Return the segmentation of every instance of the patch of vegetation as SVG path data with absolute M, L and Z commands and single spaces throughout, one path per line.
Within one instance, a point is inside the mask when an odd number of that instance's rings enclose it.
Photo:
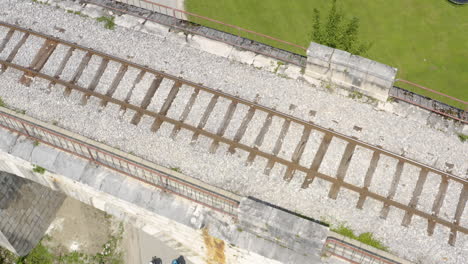
M 4 248 L 0 247 L 0 263 L 5 264 L 13 264 L 17 263 L 17 256 L 15 255 L 11 252 Z
M 313 14 L 313 30 L 310 35 L 310 39 L 315 42 L 324 45 L 342 50 L 344 50 L 356 55 L 364 55 L 371 47 L 371 43 L 363 43 L 358 40 L 359 24 L 359 20 L 356 16 L 349 20 L 349 22 L 345 23 L 344 18 L 345 17 L 342 11 L 338 10 L 336 4 L 336 0 L 332 0 L 332 5 L 324 26 L 322 28 L 321 16 L 320 11 L 314 7 Z
M 33 146 L 37 146 L 41 143 L 40 142 L 36 140 L 36 141 L 33 142 Z
M 54 262 L 54 255 L 50 253 L 48 249 L 43 245 L 41 241 L 27 256 L 21 257 L 17 260 L 19 264 L 53 264 Z
M 88 16 L 84 14 L 80 11 L 66 10 L 67 13 L 78 15 L 82 17 L 88 17 Z
M 458 74 L 467 70 L 466 50 L 456 43 L 468 43 L 468 34 L 466 34 L 466 17 L 467 5 L 459 7 L 442 0 L 425 1 L 422 5 L 420 0 L 394 0 L 390 3 L 381 1 L 357 0 L 339 0 L 337 4 L 347 17 L 358 17 L 360 23 L 358 39 L 365 43 L 372 42 L 373 46 L 365 55 L 371 59 L 398 68 L 398 78 L 408 80 L 468 102 L 467 84 L 468 74 Z M 314 9 L 325 15 L 330 9 L 329 1 L 317 0 L 298 0 L 292 1 L 276 0 L 262 1 L 240 0 L 185 0 L 185 6 L 187 11 L 261 33 L 305 47 L 309 46 L 311 40 L 310 32 L 313 27 L 313 17 Z M 189 15 L 191 21 L 264 43 L 279 48 L 305 55 L 304 50 L 256 35 Z M 452 105 L 454 100 L 438 98 L 434 94 L 397 82 L 398 87 L 417 92 Z
M 357 240 L 365 244 L 376 248 L 384 251 L 388 251 L 388 247 L 384 246 L 381 242 L 374 238 L 372 233 L 368 232 L 362 233 L 361 234 L 357 236 L 352 229 L 351 229 L 343 224 L 342 224 L 336 228 L 331 228 L 331 231 L 352 239 Z
M 33 172 L 39 173 L 40 174 L 44 174 L 46 170 L 46 169 L 40 166 L 36 165 L 34 165 Z
M 459 132 L 458 136 L 462 143 L 463 142 L 468 141 L 468 135 L 467 135 L 460 133 Z
M 274 73 L 277 73 L 278 69 L 283 65 L 284 65 L 284 62 L 280 61 L 277 61 L 277 65 L 274 70 Z
M 118 264 L 123 264 L 122 255 L 123 254 L 117 250 L 118 246 L 123 236 L 123 225 L 121 222 L 119 225 L 119 229 L 116 235 L 111 236 L 111 237 L 102 247 L 102 251 L 91 257 L 92 262 L 90 263 L 95 263 Z
M 115 28 L 115 21 L 114 23 L 115 17 L 113 16 L 102 16 L 95 19 L 99 22 L 103 22 L 104 24 L 104 28 L 112 30 Z
M 46 5 L 50 5 L 50 3 L 42 1 L 36 0 L 32 0 L 33 3 L 36 3 Z
M 363 96 L 363 94 L 357 91 L 354 91 L 352 92 L 347 96 L 353 99 L 361 99 Z
M 4 102 L 2 97 L 0 97 L 0 107 L 7 107 L 6 103 Z
M 6 250 L 4 254 L 0 247 L 0 263 L 11 264 L 15 263 L 18 264 L 53 264 L 57 263 L 76 264 L 123 264 L 122 253 L 118 251 L 118 245 L 122 239 L 123 229 L 123 225 L 121 222 L 115 235 L 111 236 L 107 242 L 102 247 L 102 251 L 94 255 L 90 255 L 79 252 L 72 252 L 56 256 L 46 247 L 40 242 L 27 256 L 18 258 Z M 2 256 L 8 254 L 10 256 L 13 262 L 2 262 Z M 46 236 L 43 240 L 51 239 Z
M 178 167 L 172 167 L 171 170 L 179 173 L 182 173 L 182 170 Z

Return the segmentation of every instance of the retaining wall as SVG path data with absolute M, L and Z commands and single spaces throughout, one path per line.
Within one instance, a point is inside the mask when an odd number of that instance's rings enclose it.
M 397 69 L 378 62 L 337 49 L 312 42 L 307 51 L 307 61 L 305 74 L 309 77 L 321 80 L 329 84 L 352 91 L 356 91 L 384 102 L 388 99 L 390 90 L 395 80 Z

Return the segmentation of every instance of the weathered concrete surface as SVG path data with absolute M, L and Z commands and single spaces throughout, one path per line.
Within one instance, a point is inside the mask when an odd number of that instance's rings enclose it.
M 21 256 L 28 254 L 33 249 L 43 236 L 55 216 L 56 212 L 60 207 L 65 197 L 64 194 L 54 191 L 35 182 L 4 172 L 0 172 L 0 245 Z
M 326 228 L 282 211 L 249 199 L 244 199 L 239 210 L 241 224 L 236 224 L 232 219 L 214 212 L 202 206 L 174 196 L 141 182 L 95 165 L 87 161 L 43 144 L 38 144 L 27 138 L 0 129 L 0 170 L 34 181 L 86 203 L 128 222 L 147 233 L 173 245 L 175 249 L 193 263 L 203 263 L 210 258 L 209 250 L 210 246 L 205 236 L 223 239 L 222 243 L 232 246 L 224 246 L 225 263 L 298 263 L 302 262 L 309 263 L 319 262 L 321 245 L 326 237 Z M 43 174 L 32 172 L 33 163 L 45 168 L 47 172 Z M 261 231 L 260 226 L 271 227 Z M 289 223 L 284 226 L 284 220 Z M 292 225 L 294 229 L 288 230 Z
M 388 100 L 389 90 L 393 85 L 397 71 L 397 69 L 363 57 L 351 54 L 348 52 L 322 45 L 312 42 L 307 51 L 307 62 L 305 74 L 312 78 L 318 79 L 348 90 L 357 91 L 366 95 L 377 99 L 384 102 Z
M 241 202 L 239 209 L 239 225 L 236 230 L 226 228 L 223 230 L 219 229 L 211 232 L 215 237 L 219 237 L 236 245 L 254 252 L 261 252 L 262 255 L 277 259 L 283 263 L 321 263 L 321 250 L 328 234 L 328 227 L 317 223 L 309 219 L 302 218 L 281 208 L 273 206 L 253 198 L 244 198 Z M 260 243 L 251 243 L 260 237 L 265 240 Z M 222 233 L 214 233 L 219 230 Z

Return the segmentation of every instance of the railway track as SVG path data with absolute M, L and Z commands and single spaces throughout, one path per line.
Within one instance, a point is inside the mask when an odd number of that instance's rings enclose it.
M 156 133 L 162 126 L 171 125 L 171 137 L 176 138 L 183 131 L 191 133 L 191 142 L 197 142 L 202 137 L 210 140 L 209 151 L 213 153 L 224 151 L 243 153 L 247 165 L 262 160 L 265 174 L 281 172 L 286 182 L 294 178 L 302 180 L 302 188 L 309 188 L 317 178 L 329 183 L 328 197 L 336 200 L 343 189 L 356 193 L 359 197 L 355 207 L 362 210 L 367 200 L 372 199 L 381 203 L 380 217 L 386 219 L 392 209 L 402 210 L 404 214 L 400 224 L 407 227 L 415 216 L 427 219 L 427 233 L 432 235 L 437 224 L 449 229 L 449 245 L 455 245 L 457 233 L 468 234 L 468 212 L 465 208 L 468 197 L 468 184 L 466 180 L 445 172 L 336 132 L 326 129 L 314 124 L 234 96 L 88 48 L 10 24 L 0 22 L 0 73 L 9 69 L 22 72 L 19 83 L 29 87 L 36 77 L 50 81 L 49 89 L 63 89 L 65 96 L 79 92 L 82 104 L 97 99 L 102 107 L 114 104 L 127 113 L 132 113 L 131 124 L 138 125 L 142 119 L 152 118 L 151 130 Z

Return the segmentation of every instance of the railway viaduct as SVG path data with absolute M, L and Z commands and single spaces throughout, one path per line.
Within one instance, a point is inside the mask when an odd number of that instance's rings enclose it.
M 220 165 L 225 156 L 237 162 L 236 170 L 224 172 L 231 176 L 226 182 L 241 179 L 249 182 L 248 165 L 262 172 L 254 187 L 284 198 L 299 199 L 304 195 L 316 198 L 316 202 L 338 207 L 337 199 L 351 200 L 342 210 L 363 215 L 377 214 L 369 220 L 395 221 L 394 211 L 400 212 L 394 225 L 407 227 L 422 219 L 430 236 L 444 228 L 443 240 L 453 245 L 467 234 L 465 205 L 468 195 L 467 180 L 453 174 L 454 170 L 464 170 L 463 157 L 452 163 L 445 163 L 447 170 L 418 161 L 404 153 L 387 150 L 388 146 L 375 145 L 319 125 L 293 113 L 298 106 L 292 103 L 280 110 L 262 104 L 260 95 L 251 100 L 199 84 L 131 61 L 13 24 L 1 23 L 0 61 L 5 95 L 18 87 L 34 95 L 47 94 L 39 110 L 55 111 L 49 98 L 55 98 L 65 109 L 80 101 L 80 113 L 75 113 L 76 122 L 86 127 L 86 114 L 97 113 L 104 124 L 109 113 L 123 133 L 128 132 L 129 137 L 119 139 L 129 141 L 143 133 L 141 127 L 159 136 L 147 136 L 168 156 Z M 131 223 L 170 244 L 195 263 L 215 262 L 238 263 L 319 263 L 324 245 L 338 247 L 330 241 L 328 228 L 321 222 L 251 197 L 244 197 L 179 173 L 177 169 L 168 169 L 138 157 L 58 127 L 52 119 L 43 122 L 6 108 L 0 108 L 0 165 L 5 196 L 0 197 L 0 215 L 7 219 L 0 223 L 0 244 L 23 256 L 36 243 L 64 194 L 72 197 Z M 302 78 L 325 83 L 386 102 L 396 74 L 396 69 L 370 60 L 311 43 Z M 224 53 L 226 45 L 211 40 L 192 37 L 189 43 L 202 50 L 216 46 L 221 57 L 244 54 L 231 46 Z M 342 243 L 347 247 L 343 252 L 397 259 L 387 254 L 350 241 Z M 163 140 L 170 141 L 171 147 L 189 150 L 185 145 L 199 144 L 208 150 L 191 156 L 173 155 Z M 33 101 L 7 94 L 6 98 L 14 102 L 14 110 Z M 28 201 L 39 201 L 34 208 L 14 209 Z M 175 140 L 180 133 L 191 139 L 189 143 Z M 150 31 L 156 28 L 145 20 L 142 30 Z M 213 165 L 213 174 L 223 173 Z M 464 149 L 453 143 L 456 152 Z M 363 127 L 353 126 L 353 130 L 359 132 Z M 143 156 L 158 155 L 156 150 Z M 20 189 L 24 195 L 12 195 Z M 308 117 L 315 115 L 315 111 L 308 111 Z M 121 25 L 133 25 L 134 20 Z M 31 115 L 41 116 L 38 110 Z M 223 151 L 232 155 L 218 155 Z M 323 196 L 312 196 L 323 191 Z M 259 61 L 267 59 L 258 55 Z M 58 27 L 58 32 L 66 30 Z
M 145 183 L 106 167 L 103 163 L 90 161 L 53 147 L 45 143 L 2 128 L 0 132 L 0 178 L 2 189 L 0 203 L 0 244 L 20 255 L 25 255 L 31 250 L 43 235 L 65 195 L 67 195 L 133 224 L 148 233 L 159 238 L 175 248 L 194 263 L 204 263 L 212 261 L 223 263 L 281 263 L 320 262 L 320 253 L 328 233 L 328 228 L 310 219 L 305 219 L 283 209 L 274 207 L 251 198 L 244 198 L 187 178 L 173 171 L 140 160 L 140 164 L 168 176 L 187 181 L 210 193 L 214 193 L 240 205 L 234 209 L 228 204 L 210 208 L 189 200 L 170 192 L 170 187 L 162 190 L 153 184 Z M 138 161 L 137 158 L 55 127 L 56 133 L 89 144 L 116 157 Z M 48 124 L 23 116 L 23 120 L 31 121 L 43 128 L 52 127 Z M 213 236 L 222 239 L 216 249 L 208 242 Z M 213 251 L 224 257 L 216 260 L 209 254 Z M 7 109 L 1 109 L 4 114 L 19 115 Z M 43 172 L 34 168 L 45 168 Z M 289 223 L 288 227 L 283 226 L 285 222 Z M 223 214 L 219 208 L 224 208 Z

